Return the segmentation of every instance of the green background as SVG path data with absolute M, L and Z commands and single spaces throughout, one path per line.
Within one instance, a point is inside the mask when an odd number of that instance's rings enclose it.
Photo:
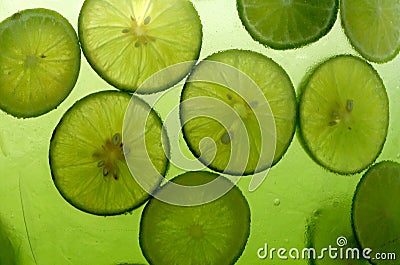
M 83 56 L 81 71 L 77 84 L 68 98 L 55 110 L 38 118 L 22 120 L 0 112 L 0 218 L 15 247 L 20 264 L 49 264 L 100 265 L 124 263 L 146 263 L 138 245 L 138 228 L 142 207 L 127 215 L 108 217 L 93 216 L 79 211 L 62 199 L 52 182 L 48 161 L 48 151 L 51 134 L 64 112 L 77 100 L 93 92 L 112 88 L 92 71 Z M 249 202 L 252 216 L 251 233 L 245 250 L 237 264 L 307 264 L 306 260 L 261 260 L 257 258 L 257 250 L 267 242 L 271 247 L 304 248 L 307 220 L 321 209 L 327 207 L 336 207 L 349 218 L 351 198 L 361 175 L 341 176 L 328 172 L 313 162 L 304 152 L 296 136 L 282 160 L 270 170 L 262 186 L 252 193 L 247 191 L 250 178 L 242 178 L 239 185 Z M 320 61 L 337 54 L 347 53 L 356 54 L 348 42 L 337 20 L 330 33 L 315 43 L 299 49 L 286 51 L 275 51 L 259 44 L 250 37 L 242 26 L 236 11 L 235 0 L 193 0 L 202 20 L 204 35 L 201 59 L 219 50 L 237 48 L 258 51 L 274 59 L 287 71 L 296 88 L 307 71 Z M 400 136 L 397 131 L 400 126 L 400 114 L 397 103 L 400 95 L 400 80 L 398 72 L 400 61 L 398 56 L 391 62 L 381 65 L 373 64 L 383 79 L 390 99 L 390 124 L 387 141 L 378 161 L 388 159 L 400 161 Z M 76 29 L 79 12 L 84 0 L 0 0 L 0 21 L 22 9 L 40 7 L 54 9 L 67 18 Z M 179 87 L 167 95 L 157 107 L 164 119 L 169 109 L 178 103 Z M 176 175 L 180 170 L 172 167 L 168 177 Z M 347 235 L 351 229 L 349 224 L 343 228 L 343 235 Z

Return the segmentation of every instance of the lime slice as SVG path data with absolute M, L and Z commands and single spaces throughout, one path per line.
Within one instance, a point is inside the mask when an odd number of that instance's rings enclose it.
M 315 211 L 311 217 L 307 220 L 306 235 L 306 247 L 309 248 L 315 249 L 317 255 L 308 257 L 308 264 L 313 265 L 367 265 L 371 264 L 363 256 L 362 250 L 360 248 L 353 233 L 351 225 L 350 206 L 345 205 L 343 202 L 337 202 L 339 203 L 329 207 L 325 206 Z M 335 252 L 330 255 L 328 251 L 324 251 L 324 247 L 329 249 L 329 246 L 340 250 Z
M 217 200 L 197 206 L 187 206 L 171 205 L 153 198 L 148 202 L 143 211 L 140 226 L 140 244 L 143 254 L 150 264 L 157 265 L 171 264 L 180 265 L 194 264 L 199 265 L 227 265 L 234 264 L 244 250 L 250 230 L 250 211 L 248 203 L 238 188 L 234 186 L 231 190 Z M 188 172 L 175 178 L 171 182 L 186 186 L 196 186 L 205 184 L 215 180 L 219 176 L 209 172 Z M 162 188 L 159 192 L 175 192 L 169 183 Z M 200 193 L 186 193 L 188 200 L 205 195 Z M 222 182 L 230 182 L 227 179 L 220 177 Z M 174 193 L 173 196 L 184 196 L 186 195 Z
M 56 12 L 48 9 L 29 9 L 14 14 L 0 23 L 0 108 L 13 116 L 21 118 L 36 117 L 54 109 L 66 98 L 76 83 L 80 67 L 80 49 L 78 39 L 75 31 L 66 19 Z
M 338 8 L 338 0 L 311 0 L 307 1 L 301 0 L 237 0 L 237 9 L 242 23 L 253 39 L 263 44 L 275 49 L 288 49 L 300 47 L 316 41 L 328 33 L 336 20 Z
M 353 227 L 358 241 L 363 248 L 369 248 L 373 250 L 370 256 L 374 264 L 385 264 L 389 265 L 400 264 L 394 259 L 393 252 L 397 258 L 400 256 L 400 201 L 399 195 L 400 191 L 400 164 L 389 161 L 385 161 L 374 165 L 364 175 L 358 185 L 353 200 L 352 217 Z M 378 260 L 378 258 L 383 259 L 385 255 L 386 260 Z
M 377 0 L 341 0 L 341 15 L 342 25 L 349 40 L 353 46 L 362 56 L 371 61 L 379 63 L 383 63 L 392 59 L 398 54 L 400 47 L 400 1 L 396 0 L 387 1 Z
M 3 228 L 3 225 L 0 221 L 0 264 L 3 265 L 12 265 L 16 264 L 16 260 L 13 246 L 6 233 Z
M 382 150 L 387 134 L 389 119 L 389 103 L 384 84 L 375 69 L 363 60 L 349 55 L 343 55 L 328 59 L 317 67 L 304 82 L 300 96 L 299 111 L 299 135 L 305 149 L 317 163 L 331 171 L 343 174 L 351 174 L 360 172 L 372 164 Z
M 132 97 L 132 101 L 135 107 L 135 115 L 130 117 L 130 124 L 139 124 L 144 126 L 124 126 L 124 142 L 122 142 L 122 131 L 125 112 L 131 99 L 130 95 L 122 92 L 110 91 L 105 91 L 89 95 L 77 102 L 65 114 L 54 131 L 50 145 L 50 164 L 54 182 L 61 195 L 70 203 L 78 209 L 97 215 L 114 215 L 129 211 L 143 204 L 150 197 L 134 179 L 127 165 L 126 160 L 130 160 L 147 177 L 149 186 L 154 190 L 160 185 L 160 176 L 166 173 L 168 161 L 162 146 L 167 144 L 162 141 L 161 134 L 165 134 L 160 119 L 154 111 L 145 103 L 137 97 Z M 154 173 L 151 167 L 145 167 L 148 156 L 151 160 L 152 164 L 158 172 Z M 145 136 L 146 146 L 142 146 L 141 143 Z
M 79 18 L 79 35 L 83 51 L 89 63 L 102 78 L 112 85 L 123 90 L 134 91 L 149 77 L 160 70 L 172 65 L 182 62 L 197 60 L 200 50 L 202 38 L 202 25 L 196 10 L 189 0 L 130 0 L 126 1 L 114 0 L 86 0 L 81 10 Z M 144 89 L 137 92 L 149 93 L 158 91 L 167 87 L 183 78 L 191 69 L 193 63 L 183 68 L 172 77 L 165 81 L 163 86 Z
M 293 86 L 290 79 L 284 70 L 270 58 L 256 52 L 241 50 L 228 50 L 211 55 L 196 67 L 184 87 L 181 96 L 181 106 L 180 113 L 184 137 L 192 153 L 206 165 L 216 171 L 237 175 L 250 174 L 264 170 L 279 161 L 286 151 L 293 137 L 296 117 L 296 98 Z M 211 139 L 214 144 L 207 144 L 203 139 Z M 217 66 L 210 65 L 210 62 L 219 62 Z M 217 81 L 213 82 L 200 81 L 213 79 Z M 214 156 L 213 146 L 217 148 Z M 247 149 L 249 154 L 247 159 L 246 153 Z M 218 82 L 219 75 L 222 81 Z M 234 71 L 225 66 L 230 66 Z M 245 128 L 241 129 L 242 123 Z

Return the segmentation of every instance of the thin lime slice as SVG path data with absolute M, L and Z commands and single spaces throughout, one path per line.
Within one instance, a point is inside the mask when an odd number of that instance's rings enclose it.
M 307 1 L 301 0 L 237 0 L 237 7 L 240 18 L 243 24 L 253 39 L 263 44 L 275 49 L 285 49 L 298 48 L 318 40 L 329 32 L 337 18 L 338 4 L 338 0 L 311 0 Z
M 56 12 L 48 9 L 28 9 L 14 14 L 0 23 L 0 108 L 6 112 L 16 117 L 23 118 L 35 117 L 53 110 L 66 98 L 76 83 L 80 67 L 80 49 L 76 32 L 66 19 Z
M 400 200 L 399 196 L 400 190 L 400 164 L 389 161 L 385 161 L 374 165 L 364 175 L 358 185 L 353 199 L 352 216 L 353 228 L 359 243 L 364 249 L 367 248 L 373 249 L 370 255 L 372 263 L 377 264 L 385 264 L 389 265 L 400 264 L 394 259 L 400 257 Z
M 122 90 L 134 91 L 149 77 L 160 70 L 172 65 L 182 62 L 197 60 L 200 50 L 202 38 L 202 25 L 196 10 L 189 0 L 129 0 L 125 1 L 115 0 L 86 0 L 81 10 L 79 18 L 79 35 L 83 51 L 90 64 L 99 75 L 110 84 Z M 163 86 L 150 88 L 137 92 L 146 93 L 155 92 L 165 88 L 183 78 L 190 70 L 192 64 L 184 68 L 178 73 L 164 82 Z
M 250 230 L 250 211 L 248 203 L 238 188 L 234 186 L 230 191 L 218 199 L 208 203 L 196 206 L 187 206 L 171 205 L 153 198 L 149 202 L 143 211 L 140 226 L 140 245 L 143 253 L 150 264 L 157 265 L 171 264 L 180 265 L 194 264 L 199 265 L 227 265 L 234 264 L 244 250 Z M 188 172 L 175 178 L 171 182 L 186 186 L 199 186 L 215 180 L 219 176 L 209 172 Z M 186 193 L 188 200 L 205 195 L 198 193 Z M 169 189 L 170 184 L 166 184 L 159 192 L 174 192 L 175 188 Z M 230 182 L 227 179 L 220 177 L 222 182 Z M 175 196 L 186 196 L 174 193 Z
M 331 171 L 343 174 L 351 174 L 360 172 L 373 163 L 382 150 L 387 134 L 389 119 L 389 102 L 383 82 L 374 68 L 362 59 L 347 55 L 343 55 L 328 59 L 313 70 L 308 78 L 304 82 L 299 100 L 299 135 L 305 149 L 317 163 Z
M 123 213 L 139 206 L 145 202 L 149 196 L 134 179 L 125 161 L 134 159 L 136 167 L 140 169 L 142 174 L 147 174 L 148 184 L 153 190 L 157 188 L 161 180 L 159 175 L 165 175 L 168 163 L 167 157 L 162 146 L 166 144 L 162 142 L 161 134 L 165 134 L 159 117 L 146 103 L 134 96 L 132 101 L 135 106 L 135 115 L 131 117 L 131 124 L 145 124 L 141 126 L 128 126 L 124 128 L 124 139 L 130 139 L 122 143 L 122 135 L 124 115 L 131 98 L 129 94 L 113 91 L 104 91 L 87 96 L 74 104 L 65 114 L 54 131 L 50 145 L 50 164 L 54 182 L 61 195 L 74 206 L 84 211 L 99 215 L 113 215 Z M 147 168 L 141 165 L 146 165 L 147 157 L 151 159 L 153 165 L 160 174 L 154 174 L 151 167 Z M 146 147 L 140 145 L 145 135 Z
M 2 223 L 0 221 L 0 264 L 3 265 L 15 265 L 16 263 L 16 259 L 15 255 L 14 248 L 8 236 L 5 231 Z
M 394 0 L 386 1 L 378 0 L 341 0 L 341 15 L 342 25 L 349 40 L 355 49 L 367 60 L 379 63 L 383 63 L 391 60 L 397 55 L 400 49 L 400 0 Z
M 198 65 L 185 84 L 181 96 L 181 106 L 180 113 L 184 137 L 193 154 L 205 164 L 214 170 L 231 174 L 250 174 L 264 170 L 281 159 L 290 144 L 295 130 L 296 110 L 296 98 L 293 86 L 290 79 L 284 70 L 270 58 L 256 52 L 241 50 L 227 50 L 212 55 Z M 202 82 L 203 79 L 216 80 L 219 75 L 222 82 Z M 221 66 L 215 67 L 209 62 L 218 62 Z M 270 143 L 270 138 L 277 142 Z M 211 138 L 212 142 L 204 141 Z M 234 71 L 224 66 L 230 66 Z
M 325 206 L 315 211 L 311 217 L 307 220 L 306 235 L 306 247 L 316 250 L 316 255 L 308 257 L 308 264 L 313 265 L 370 265 L 367 259 L 363 258 L 363 254 L 357 242 L 351 226 L 350 205 L 348 205 L 343 202 L 339 202 L 330 206 Z M 329 247 L 339 249 L 341 248 L 345 251 L 337 251 L 330 254 L 328 250 L 324 251 L 324 249 L 329 249 Z

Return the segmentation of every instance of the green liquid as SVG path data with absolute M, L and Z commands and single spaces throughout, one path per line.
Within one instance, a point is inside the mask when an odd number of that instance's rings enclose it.
M 108 217 L 91 216 L 72 207 L 62 198 L 52 182 L 48 159 L 48 147 L 53 130 L 64 113 L 75 101 L 90 93 L 112 88 L 95 73 L 83 57 L 81 72 L 76 86 L 68 98 L 55 110 L 38 118 L 22 120 L 0 112 L 0 209 L 0 217 L 16 251 L 19 264 L 61 265 L 74 264 L 86 264 L 107 265 L 123 263 L 147 263 L 140 250 L 138 238 L 140 217 L 143 206 L 127 215 Z M 307 221 L 317 209 L 343 203 L 343 215 L 350 215 L 350 202 L 361 175 L 341 176 L 328 172 L 311 160 L 303 150 L 296 136 L 283 159 L 270 170 L 266 179 L 255 192 L 248 192 L 250 177 L 240 179 L 239 186 L 250 203 L 252 220 L 250 236 L 245 250 L 237 264 L 241 265 L 272 264 L 306 265 L 306 260 L 259 259 L 256 252 L 267 243 L 271 247 L 296 248 L 301 249 L 305 247 L 305 232 Z M 202 20 L 204 34 L 200 59 L 220 50 L 236 48 L 258 51 L 272 58 L 286 70 L 297 88 L 307 71 L 319 62 L 331 56 L 345 53 L 356 54 L 346 39 L 338 19 L 331 32 L 317 42 L 297 50 L 277 51 L 267 48 L 254 41 L 242 26 L 236 11 L 235 0 L 193 0 Z M 400 68 L 400 58 L 398 57 L 384 65 L 373 64 L 384 81 L 390 101 L 390 124 L 386 143 L 378 161 L 391 159 L 400 162 L 400 135 L 395 130 L 400 127 L 400 112 L 395 104 L 400 95 L 400 80 L 397 73 Z M 29 1 L 25 0 L 11 1 L 0 0 L 0 21 L 21 9 L 43 7 L 57 10 L 76 27 L 79 13 L 83 0 L 60 1 L 38 0 Z M 180 93 L 179 87 L 166 95 L 156 107 L 163 119 L 178 102 Z M 179 168 L 172 166 L 167 177 L 170 178 L 182 172 Z M 343 230 L 344 236 L 350 228 L 350 223 Z M 180 138 L 181 147 L 185 148 L 184 139 Z M 193 157 L 186 148 L 183 153 Z

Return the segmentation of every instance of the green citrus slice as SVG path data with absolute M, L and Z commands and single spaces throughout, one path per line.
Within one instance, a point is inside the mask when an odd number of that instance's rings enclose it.
M 369 262 L 363 256 L 363 254 L 357 242 L 351 226 L 350 205 L 340 202 L 331 206 L 325 206 L 315 211 L 311 217 L 307 220 L 306 235 L 306 247 L 309 248 L 315 249 L 317 255 L 308 257 L 308 264 L 315 265 L 369 265 Z M 324 251 L 324 248 L 329 248 L 329 246 L 339 249 L 342 248 L 343 252 L 338 251 L 331 254 L 334 256 L 330 256 L 328 251 Z M 335 253 L 338 257 L 334 257 Z
M 386 62 L 394 58 L 398 53 L 400 49 L 400 1 L 396 0 L 389 1 L 373 0 L 341 0 L 341 15 L 342 25 L 349 40 L 355 49 L 364 57 L 368 60 L 375 62 L 382 63 Z
M 0 264 L 3 265 L 12 265 L 16 264 L 16 260 L 14 248 L 6 232 L 3 228 L 3 225 L 0 221 Z
M 369 248 L 373 250 L 370 254 L 372 263 L 377 264 L 386 264 L 390 265 L 398 264 L 398 261 L 394 260 L 393 252 L 398 259 L 400 255 L 400 200 L 398 195 L 400 191 L 400 164 L 389 161 L 385 161 L 374 165 L 364 175 L 358 185 L 353 199 L 352 214 L 353 229 L 360 244 L 363 248 Z M 385 254 L 386 260 L 383 259 Z
M 157 199 L 152 198 L 145 207 L 142 216 L 140 226 L 140 245 L 143 253 L 150 264 L 157 265 L 171 264 L 180 265 L 194 264 L 199 265 L 227 265 L 234 264 L 244 250 L 250 230 L 250 210 L 247 201 L 238 188 L 235 186 L 220 198 L 209 203 L 195 206 L 183 206 L 168 204 Z M 188 172 L 173 179 L 171 182 L 186 186 L 199 186 L 215 180 L 219 176 L 209 172 Z M 205 195 L 200 193 L 186 193 L 188 200 Z M 168 183 L 158 192 L 174 192 Z M 220 177 L 222 182 L 230 182 L 227 179 Z M 174 196 L 186 196 L 175 192 Z
M 172 65 L 183 62 L 197 60 L 200 50 L 202 38 L 202 25 L 196 10 L 189 0 L 129 0 L 125 1 L 115 0 L 85 0 L 79 18 L 79 35 L 83 51 L 88 61 L 97 73 L 110 84 L 120 89 L 130 91 L 136 91 L 141 84 L 149 77 L 160 70 Z M 164 89 L 172 83 L 177 82 L 189 72 L 193 63 L 182 68 L 160 86 L 143 89 L 137 92 L 147 93 L 154 92 Z
M 282 67 L 269 58 L 256 52 L 241 50 L 227 50 L 212 55 L 197 65 L 184 87 L 181 96 L 181 106 L 180 113 L 184 137 L 193 154 L 205 164 L 214 170 L 231 174 L 250 174 L 261 171 L 278 162 L 286 151 L 292 139 L 295 130 L 296 110 L 296 98 L 293 86 L 290 79 Z M 204 139 L 212 139 L 214 144 L 208 144 Z M 216 80 L 215 82 L 201 81 L 203 79 Z M 217 62 L 220 66 L 209 65 L 212 62 Z M 271 136 L 276 143 L 269 143 Z M 215 144 L 216 150 L 215 156 L 213 150 Z M 233 71 L 224 65 L 232 67 Z M 222 81 L 218 82 L 218 76 Z M 244 130 L 240 127 L 244 124 Z
M 127 93 L 112 91 L 104 91 L 87 96 L 74 104 L 64 115 L 54 131 L 50 144 L 49 159 L 54 182 L 61 195 L 70 203 L 77 208 L 90 213 L 100 215 L 113 215 L 123 213 L 139 206 L 145 202 L 149 196 L 136 182 L 129 169 L 126 161 L 133 163 L 139 172 L 146 175 L 148 189 L 156 189 L 167 169 L 168 161 L 162 145 L 166 146 L 166 137 L 162 128 L 161 120 L 157 115 L 145 102 L 134 96 L 132 100 L 134 107 L 135 115 L 130 115 L 129 125 L 124 126 L 124 140 L 122 135 L 124 116 L 131 98 Z M 149 157 L 156 171 L 147 166 Z M 141 144 L 145 139 L 145 145 Z
M 387 134 L 389 119 L 389 104 L 385 87 L 380 77 L 374 68 L 362 59 L 347 55 L 342 55 L 331 58 L 322 63 L 312 71 L 310 75 L 304 82 L 299 100 L 299 135 L 305 149 L 316 162 L 331 171 L 343 174 L 351 174 L 360 172 L 372 164 L 382 150 Z
M 35 117 L 53 110 L 67 97 L 77 81 L 80 67 L 80 49 L 76 32 L 67 20 L 55 11 L 40 8 L 24 10 L 14 14 L 0 23 L 0 108 L 6 112 L 16 117 L 23 118 Z
M 252 38 L 261 43 L 275 49 L 285 49 L 298 48 L 318 40 L 329 32 L 337 18 L 338 4 L 338 0 L 311 0 L 307 1 L 301 0 L 237 0 L 237 7 L 240 19 Z

